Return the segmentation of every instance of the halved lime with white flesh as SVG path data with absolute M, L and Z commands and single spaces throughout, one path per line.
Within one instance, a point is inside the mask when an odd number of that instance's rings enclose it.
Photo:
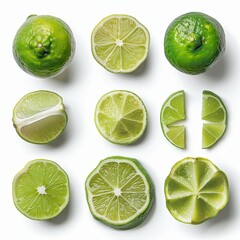
M 144 62 L 148 54 L 150 37 L 148 30 L 138 21 L 134 17 L 126 15 L 117 14 L 111 15 L 101 20 L 94 29 L 92 33 L 91 38 L 92 53 L 97 62 L 109 71 L 116 73 L 126 73 L 134 71 L 140 64 Z
M 57 216 L 67 205 L 69 201 L 69 181 L 68 177 L 66 173 L 59 165 L 54 162 L 50 160 L 40 159 L 29 161 L 26 165 L 21 171 L 17 173 L 13 180 L 12 187 L 13 200 L 16 207 L 22 214 L 31 219 L 36 220 L 44 220 L 53 218 Z
M 219 211 L 225 207 L 229 198 L 229 190 L 227 177 L 224 172 L 217 168 L 210 160 L 203 158 L 194 158 L 188 157 L 181 160 L 174 165 L 165 181 L 165 186 L 164 190 L 166 199 L 167 208 L 175 219 L 184 223 L 193 224 L 199 224 L 217 215 Z
M 94 170 L 90 174 L 87 178 L 85 184 L 87 201 L 91 212 L 94 218 L 114 228 L 121 229 L 130 229 L 142 223 L 150 211 L 155 197 L 153 184 L 148 174 L 138 160 L 130 158 L 117 156 L 113 156 L 102 160 Z
M 141 99 L 135 94 L 131 92 L 123 90 L 115 90 L 107 93 L 101 97 L 96 106 L 95 113 L 95 123 L 97 128 L 101 135 L 109 141 L 113 143 L 122 144 L 129 144 L 134 142 L 140 138 L 144 132 L 147 125 L 147 112 L 145 107 Z
M 15 128 L 18 134 L 25 140 L 32 143 L 43 144 L 48 143 L 53 140 L 57 138 L 62 132 L 65 128 L 67 123 L 67 114 L 66 114 L 62 99 L 59 95 L 53 92 L 42 90 L 26 94 L 25 96 L 21 98 L 14 108 L 12 120 Z
M 210 91 L 205 90 L 203 91 L 202 112 L 202 120 L 204 120 L 202 131 L 202 148 L 208 148 L 212 146 L 222 137 L 225 132 L 227 125 L 227 111 L 225 106 L 220 97 L 214 93 Z
M 178 122 L 185 119 L 186 118 L 185 109 L 185 95 L 183 90 L 180 90 L 170 95 L 164 103 L 161 109 L 160 118 L 161 127 L 164 135 L 169 142 L 175 146 L 179 148 L 185 148 L 185 126 L 183 125 L 177 125 Z

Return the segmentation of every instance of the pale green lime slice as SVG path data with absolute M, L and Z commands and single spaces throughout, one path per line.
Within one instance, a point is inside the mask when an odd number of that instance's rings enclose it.
M 214 93 L 210 91 L 205 90 L 203 91 L 202 110 L 202 120 L 204 120 L 202 131 L 202 148 L 207 148 L 211 147 L 222 137 L 225 132 L 227 125 L 227 111 L 225 106 L 220 97 Z
M 118 229 L 130 229 L 142 223 L 150 211 L 155 197 L 153 184 L 148 174 L 138 160 L 130 158 L 115 156 L 102 160 L 94 170 L 90 174 L 87 178 L 85 184 L 87 201 L 93 217 L 105 224 Z
M 97 128 L 101 135 L 109 141 L 113 143 L 122 144 L 129 144 L 134 142 L 140 138 L 144 132 L 147 125 L 147 112 L 145 107 L 141 99 L 135 94 L 131 92 L 123 90 L 115 90 L 107 93 L 103 95 L 96 105 L 95 114 L 95 123 Z
M 67 114 L 66 114 L 62 99 L 59 95 L 53 92 L 43 90 L 32 92 L 27 94 L 19 100 L 15 107 L 14 107 L 12 120 L 15 128 L 18 134 L 25 140 L 32 143 L 43 144 L 48 143 L 52 141 L 58 137 L 62 132 L 65 128 L 67 123 Z
M 224 172 L 218 169 L 210 160 L 203 158 L 194 158 L 188 157 L 182 160 L 181 160 L 174 165 L 165 181 L 165 186 L 164 190 L 166 199 L 167 208 L 175 219 L 184 223 L 193 224 L 199 224 L 207 220 L 216 216 L 220 210 L 222 210 L 227 204 L 229 197 L 229 190 L 227 177 Z
M 164 135 L 169 142 L 175 146 L 179 148 L 185 148 L 185 127 L 182 125 L 177 125 L 178 122 L 185 119 L 186 118 L 185 109 L 185 95 L 183 90 L 180 90 L 170 95 L 166 100 L 162 106 L 160 114 L 160 121 L 162 130 Z
M 99 22 L 94 29 L 91 36 L 91 41 L 92 53 L 97 62 L 109 71 L 116 73 L 126 73 L 134 71 L 147 57 L 149 48 L 150 36 L 148 30 L 138 21 L 132 16 L 126 15 L 115 14 L 106 17 Z
M 22 214 L 31 219 L 36 220 L 43 220 L 50 219 L 57 216 L 67 205 L 69 201 L 69 181 L 68 177 L 66 173 L 59 165 L 52 161 L 43 159 L 38 159 L 28 162 L 22 170 L 17 173 L 13 180 L 12 187 L 13 200 L 16 207 Z

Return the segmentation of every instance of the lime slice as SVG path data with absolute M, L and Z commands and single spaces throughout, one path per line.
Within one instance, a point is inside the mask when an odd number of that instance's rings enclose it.
M 222 137 L 225 132 L 227 125 L 227 111 L 220 97 L 218 96 L 214 93 L 210 91 L 205 90 L 203 91 L 202 112 L 202 120 L 203 120 L 207 122 L 203 123 L 202 134 L 202 148 L 207 148 L 211 147 Z
M 53 92 L 42 90 L 26 94 L 25 96 L 21 98 L 14 108 L 13 112 L 13 116 L 12 120 L 18 134 L 25 140 L 32 143 L 43 144 L 48 143 L 53 140 L 57 138 L 62 132 L 65 128 L 67 123 L 67 114 L 66 114 L 62 99 L 59 95 Z
M 185 109 L 185 95 L 183 90 L 180 90 L 170 95 L 164 103 L 161 109 L 160 116 L 160 121 L 162 130 L 164 135 L 169 142 L 175 146 L 179 148 L 185 148 L 185 127 L 182 125 L 176 125 L 176 123 L 186 118 Z
M 111 15 L 101 20 L 94 29 L 92 33 L 91 38 L 92 53 L 97 62 L 110 72 L 119 73 L 128 73 L 134 71 L 140 64 L 144 62 L 148 54 L 150 37 L 147 29 L 139 22 L 132 16 L 115 14 L 116 15 Z
M 142 223 L 150 211 L 154 201 L 155 194 L 152 182 L 148 174 L 138 160 L 130 158 L 115 156 L 102 160 L 94 170 L 90 174 L 87 178 L 85 184 L 87 201 L 91 212 L 94 218 L 116 229 L 130 229 Z
M 13 200 L 16 207 L 22 214 L 31 219 L 36 220 L 43 220 L 50 219 L 57 216 L 67 205 L 69 201 L 69 181 L 68 177 L 66 173 L 59 165 L 52 161 L 43 159 L 38 159 L 28 162 L 26 165 L 21 171 L 17 173 L 13 180 L 12 188 Z
M 194 158 L 188 157 L 182 160 L 181 160 L 174 165 L 165 181 L 165 189 L 164 189 L 166 200 L 166 204 L 169 211 L 175 219 L 184 223 L 193 224 L 199 224 L 207 220 L 216 216 L 220 210 L 224 208 L 228 202 L 229 194 L 228 180 L 224 172 L 218 169 L 210 160 L 203 158 Z
M 129 144 L 134 142 L 140 138 L 144 132 L 147 125 L 147 112 L 145 107 L 141 99 L 135 94 L 131 92 L 123 90 L 115 90 L 107 93 L 101 97 L 96 106 L 95 113 L 95 123 L 97 128 L 101 135 L 109 141 L 113 143 L 122 144 Z

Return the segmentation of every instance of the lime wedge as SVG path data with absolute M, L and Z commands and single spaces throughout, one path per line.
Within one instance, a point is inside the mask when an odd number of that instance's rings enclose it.
M 229 194 L 228 180 L 224 172 L 218 169 L 210 160 L 203 158 L 194 158 L 188 157 L 181 160 L 174 165 L 165 181 L 165 186 L 164 190 L 166 199 L 166 204 L 169 211 L 175 219 L 184 223 L 193 224 L 199 224 L 207 220 L 216 216 L 220 210 L 224 208 L 228 202 Z
M 180 90 L 170 95 L 164 103 L 161 109 L 160 116 L 160 121 L 162 130 L 164 135 L 168 141 L 176 147 L 184 149 L 185 147 L 185 127 L 182 125 L 176 125 L 176 123 L 186 118 L 185 109 L 185 95 L 183 90 Z
M 87 201 L 91 212 L 94 218 L 111 227 L 118 229 L 130 229 L 142 223 L 150 211 L 154 201 L 154 197 L 155 197 L 153 184 L 148 174 L 139 161 L 135 159 L 117 156 L 113 156 L 102 160 L 94 170 L 90 174 L 87 178 L 85 184 Z
M 204 120 L 202 131 L 202 148 L 207 148 L 211 147 L 222 137 L 225 132 L 227 125 L 227 111 L 225 106 L 220 97 L 218 96 L 214 93 L 210 91 L 205 90 L 203 91 L 202 110 L 202 120 Z
M 62 132 L 65 128 L 67 123 L 67 114 L 66 114 L 62 99 L 59 95 L 53 92 L 43 90 L 32 92 L 27 94 L 20 99 L 14 108 L 12 120 L 15 128 L 18 134 L 25 140 L 32 143 L 43 144 L 48 143 L 52 141 L 58 137 Z
M 115 90 L 107 93 L 101 97 L 96 106 L 95 113 L 95 123 L 97 128 L 101 135 L 109 141 L 113 143 L 120 144 L 129 144 L 134 142 L 140 138 L 144 132 L 147 125 L 147 112 L 145 107 L 141 99 L 135 94 L 131 92 L 123 90 Z
M 26 165 L 21 171 L 17 173 L 13 180 L 12 188 L 13 200 L 16 207 L 22 214 L 31 219 L 36 220 L 44 220 L 53 218 L 57 216 L 67 205 L 69 201 L 69 182 L 68 177 L 66 173 L 59 165 L 52 161 L 43 159 L 38 159 L 28 162 Z
M 119 73 L 128 73 L 134 71 L 140 64 L 144 62 L 148 54 L 150 37 L 148 30 L 139 22 L 132 16 L 116 14 L 105 17 L 96 26 L 92 32 L 91 39 L 92 53 L 97 62 L 110 72 Z

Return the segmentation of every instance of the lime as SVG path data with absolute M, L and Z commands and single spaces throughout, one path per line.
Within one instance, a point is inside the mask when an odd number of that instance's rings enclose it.
M 66 173 L 59 165 L 52 161 L 43 159 L 38 159 L 28 162 L 22 170 L 17 173 L 13 180 L 12 188 L 13 200 L 16 207 L 22 214 L 31 219 L 36 220 L 43 220 L 50 219 L 57 216 L 67 205 L 69 201 L 69 181 L 68 177 Z
M 91 39 L 92 53 L 97 62 L 110 72 L 119 73 L 128 73 L 133 71 L 138 68 L 140 64 L 144 62 L 148 54 L 150 37 L 148 30 L 137 20 L 134 17 L 126 15 L 115 14 L 106 17 L 99 22 L 92 32 Z
M 153 184 L 148 174 L 138 160 L 131 158 L 116 156 L 109 157 L 101 161 L 98 165 L 90 174 L 87 178 L 85 184 L 87 201 L 91 212 L 94 218 L 116 229 L 129 229 L 138 225 L 144 221 L 151 209 L 155 197 Z
M 165 55 L 169 62 L 177 69 L 185 73 L 190 74 L 199 74 L 204 72 L 208 70 L 219 58 L 223 53 L 225 49 L 225 36 L 224 31 L 222 27 L 218 21 L 210 16 L 200 12 L 190 12 L 180 16 L 173 20 L 166 30 L 164 42 Z
M 227 111 L 225 106 L 220 97 L 214 93 L 210 91 L 205 90 L 203 91 L 202 112 L 202 120 L 204 120 L 202 131 L 202 148 L 208 148 L 214 145 L 223 135 L 224 134 L 227 127 Z
M 67 115 L 63 103 L 62 98 L 56 93 L 44 90 L 37 91 L 31 92 L 22 97 L 14 107 L 12 120 L 15 128 L 20 137 L 27 141 L 32 143 L 43 144 L 48 143 L 52 141 L 58 137 L 62 132 L 65 128 L 67 123 Z
M 45 15 L 30 15 L 18 30 L 13 41 L 13 54 L 17 63 L 24 71 L 37 77 L 46 78 L 55 76 L 65 70 L 72 60 L 75 52 L 75 42 L 73 34 L 69 26 L 62 20 L 53 16 Z
M 123 90 L 116 90 L 107 93 L 102 96 L 98 102 L 96 106 L 95 113 L 95 123 L 97 128 L 101 135 L 109 141 L 113 143 L 120 144 L 130 144 L 134 142 L 140 138 L 143 134 L 146 128 L 147 124 L 147 112 L 145 107 L 141 99 L 135 94 L 131 92 Z
M 174 165 L 165 181 L 165 186 L 164 190 L 166 199 L 166 204 L 169 211 L 175 219 L 184 223 L 193 224 L 199 224 L 207 220 L 216 216 L 220 210 L 222 210 L 227 204 L 229 196 L 229 190 L 227 177 L 224 172 L 217 168 L 210 160 L 203 158 L 194 158 L 188 157 L 181 160 Z
M 179 148 L 185 148 L 185 127 L 182 125 L 177 125 L 175 124 L 182 120 L 186 119 L 185 108 L 185 94 L 183 90 L 180 90 L 170 95 L 166 100 L 162 106 L 160 114 L 160 121 L 162 130 L 164 135 L 169 142 L 175 146 Z

